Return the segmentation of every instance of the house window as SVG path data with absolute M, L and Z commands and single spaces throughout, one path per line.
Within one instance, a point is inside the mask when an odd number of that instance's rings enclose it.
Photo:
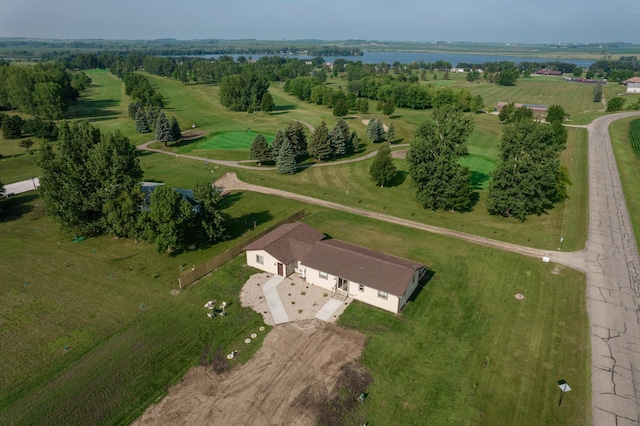
M 388 300 L 388 294 L 387 292 L 379 291 L 378 292 L 378 297 L 386 300 L 387 298 Z
M 319 271 L 319 277 L 324 279 L 328 279 L 328 274 L 325 272 Z
M 364 286 L 363 284 L 359 284 L 358 286 L 358 290 L 361 292 L 364 292 Z
M 264 257 L 261 255 L 256 255 L 256 261 L 258 264 L 262 264 L 263 266 L 264 262 Z

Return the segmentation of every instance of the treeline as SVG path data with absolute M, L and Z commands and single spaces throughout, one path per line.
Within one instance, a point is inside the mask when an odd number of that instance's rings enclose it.
M 147 109 L 151 108 L 160 109 L 164 108 L 164 103 L 161 95 L 152 87 L 147 78 L 138 73 L 128 72 L 122 76 L 122 79 L 125 84 L 125 93 L 130 96 L 144 108 Z
M 0 109 L 9 110 L 17 109 L 41 119 L 54 120 L 63 118 L 71 103 L 77 99 L 80 92 L 86 89 L 91 82 L 90 78 L 82 72 L 72 73 L 66 69 L 64 65 L 56 62 L 48 63 L 39 63 L 33 66 L 8 64 L 7 62 L 0 62 Z
M 58 135 L 58 128 L 54 122 L 37 118 L 26 120 L 18 115 L 12 115 L 0 113 L 0 127 L 1 127 L 4 139 L 17 139 L 28 136 L 32 136 L 52 141 L 57 139 Z
M 606 78 L 608 81 L 621 82 L 640 74 L 640 64 L 636 56 L 623 57 L 618 60 L 600 60 L 591 65 L 591 69 L 593 73 L 600 78 Z
M 415 109 L 426 109 L 446 105 L 454 105 L 458 110 L 476 112 L 484 108 L 484 102 L 480 94 L 474 97 L 468 89 L 453 89 L 449 87 L 435 87 L 427 84 L 403 82 L 389 75 L 369 76 L 356 80 L 349 81 L 347 86 L 348 94 L 339 89 L 331 89 L 321 84 L 316 77 L 300 77 L 285 81 L 284 90 L 304 101 L 332 107 L 342 99 L 346 102 L 349 109 L 357 109 L 364 113 L 368 112 L 368 104 L 358 103 L 358 98 L 366 98 L 386 102 L 390 100 L 394 106 Z M 381 110 L 385 104 L 381 104 Z
M 118 130 L 114 133 L 102 133 L 86 121 L 62 123 L 56 151 L 48 142 L 43 145 L 37 162 L 42 170 L 39 193 L 47 209 L 47 213 L 66 231 L 76 236 L 89 236 L 105 234 L 140 239 L 154 243 L 158 252 L 181 250 L 197 242 L 209 244 L 226 238 L 225 215 L 219 211 L 221 196 L 209 183 L 196 184 L 192 197 L 184 197 L 179 193 L 167 187 L 158 187 L 146 198 L 139 185 L 143 175 L 134 146 Z

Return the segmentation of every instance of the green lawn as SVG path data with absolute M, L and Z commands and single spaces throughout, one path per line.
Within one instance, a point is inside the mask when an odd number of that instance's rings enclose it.
M 628 119 L 620 120 L 613 123 L 610 127 L 611 142 L 613 147 L 627 205 L 629 211 L 637 242 L 640 244 L 640 215 L 636 213 L 640 211 L 640 159 L 634 152 L 630 145 L 628 137 L 629 123 L 638 117 Z
M 398 317 L 356 302 L 349 307 L 339 322 L 369 335 L 361 361 L 373 373 L 374 381 L 364 406 L 370 425 L 406 424 L 590 424 L 591 401 L 589 328 L 586 308 L 584 275 L 559 266 L 557 275 L 553 274 L 554 266 L 536 260 L 399 227 L 335 212 L 309 215 L 306 222 L 338 238 L 423 262 L 434 272 L 433 277 Z M 561 378 L 572 384 L 574 391 L 566 396 L 561 410 L 557 407 L 559 394 L 556 382 Z M 516 293 L 524 293 L 525 299 L 520 301 L 513 298 Z

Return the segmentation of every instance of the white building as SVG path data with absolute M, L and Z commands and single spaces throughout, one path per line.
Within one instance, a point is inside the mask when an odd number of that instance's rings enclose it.
M 325 235 L 306 224 L 300 223 L 285 224 L 245 247 L 248 265 L 275 275 L 287 276 L 293 273 L 297 273 L 308 282 L 325 289 L 337 296 L 349 297 L 397 314 L 405 305 L 426 273 L 426 267 L 419 263 L 333 239 L 324 239 Z

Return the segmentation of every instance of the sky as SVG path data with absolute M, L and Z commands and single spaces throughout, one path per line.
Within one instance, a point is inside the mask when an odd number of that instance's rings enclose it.
M 290 40 L 302 39 L 341 40 L 354 39 L 388 41 L 456 41 L 522 43 L 560 43 L 627 42 L 640 43 L 640 0 L 630 0 L 371 0 L 135 0 L 0 0 L 0 37 L 79 39 L 93 38 L 121 40 L 174 38 L 180 40 L 203 39 L 235 39 Z

